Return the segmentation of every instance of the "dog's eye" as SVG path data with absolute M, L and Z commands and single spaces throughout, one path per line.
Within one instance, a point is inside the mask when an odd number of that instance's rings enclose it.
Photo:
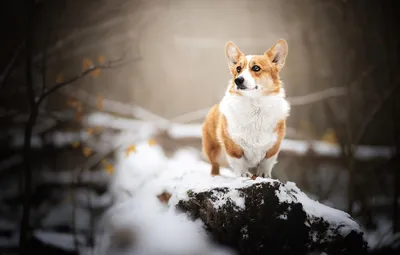
M 236 71 L 237 69 L 237 71 L 239 74 L 242 68 L 240 67 L 242 66 L 237 66 Z
M 251 68 L 253 69 L 251 70 L 256 72 L 260 71 L 261 68 L 257 65 L 255 65 Z

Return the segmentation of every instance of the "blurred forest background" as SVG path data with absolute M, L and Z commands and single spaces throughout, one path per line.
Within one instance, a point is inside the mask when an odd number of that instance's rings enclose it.
M 219 1 L 179 0 L 27 0 L 1 1 L 0 82 L 0 253 L 14 253 L 20 241 L 38 248 L 59 246 L 71 252 L 71 247 L 89 247 L 94 244 L 92 233 L 99 215 L 112 201 L 107 192 L 107 184 L 114 167 L 113 151 L 125 142 L 133 143 L 139 139 L 153 139 L 169 153 L 184 147 L 200 150 L 200 127 L 207 110 L 221 99 L 230 78 L 224 48 L 227 41 L 233 41 L 246 54 L 261 54 L 281 38 L 287 39 L 289 54 L 281 75 L 292 107 L 286 142 L 272 175 L 282 181 L 292 180 L 305 192 L 321 202 L 350 213 L 364 228 L 371 246 L 376 248 L 394 244 L 400 247 L 400 158 L 399 45 L 397 12 L 399 5 L 397 1 L 319 0 L 223 0 Z

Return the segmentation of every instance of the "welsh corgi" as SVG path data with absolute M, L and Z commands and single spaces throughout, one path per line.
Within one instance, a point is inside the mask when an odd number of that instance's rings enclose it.
M 276 163 L 281 143 L 285 136 L 286 126 L 286 121 L 290 111 L 290 106 L 285 97 L 285 92 L 279 74 L 284 65 L 288 50 L 288 43 L 282 39 L 276 42 L 271 48 L 262 55 L 246 55 L 231 41 L 226 44 L 225 51 L 228 62 L 228 66 L 232 76 L 227 87 L 225 94 L 221 101 L 210 109 L 202 126 L 202 149 L 211 164 L 211 176 L 219 175 L 221 162 L 227 162 L 231 169 L 239 176 L 249 177 L 258 176 L 270 178 L 272 169 Z

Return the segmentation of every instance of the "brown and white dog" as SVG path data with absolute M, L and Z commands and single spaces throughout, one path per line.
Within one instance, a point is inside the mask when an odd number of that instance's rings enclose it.
M 221 162 L 225 159 L 234 172 L 238 175 L 251 177 L 255 175 L 270 178 L 272 169 L 276 162 L 281 143 L 285 135 L 286 121 L 290 111 L 290 105 L 285 99 L 285 92 L 278 73 L 283 68 L 288 51 L 288 46 L 285 40 L 281 39 L 262 55 L 244 55 L 233 42 L 227 42 L 226 47 L 226 54 L 230 71 L 232 76 L 223 99 L 210 110 L 203 125 L 202 134 L 202 143 L 203 151 L 212 165 L 211 174 L 218 175 Z

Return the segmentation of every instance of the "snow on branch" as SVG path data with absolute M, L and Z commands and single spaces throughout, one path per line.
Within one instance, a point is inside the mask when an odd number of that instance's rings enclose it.
M 31 148 L 41 148 L 45 144 L 51 144 L 57 147 L 62 147 L 66 145 L 72 144 L 73 142 L 80 141 L 86 141 L 89 137 L 88 133 L 84 131 L 74 132 L 61 131 L 57 131 L 44 135 L 44 139 L 39 135 L 35 135 L 31 137 Z M 22 147 L 24 142 L 24 138 L 22 133 L 16 133 L 12 138 L 9 143 L 10 147 L 17 149 Z
M 103 99 L 102 103 L 103 107 L 102 107 L 104 111 L 110 112 L 115 114 L 128 116 L 140 119 L 142 120 L 154 122 L 157 126 L 164 127 L 168 126 L 170 123 L 170 121 L 149 111 L 142 107 L 136 105 L 123 103 L 118 101 L 107 99 Z M 72 96 L 86 104 L 91 105 L 94 109 L 97 106 L 98 98 L 83 90 L 77 89 L 66 88 L 60 92 L 68 96 Z

